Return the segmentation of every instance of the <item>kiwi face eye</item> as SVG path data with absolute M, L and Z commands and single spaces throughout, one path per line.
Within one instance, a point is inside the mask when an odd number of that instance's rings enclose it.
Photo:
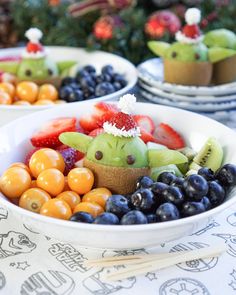
M 53 71 L 50 69 L 48 69 L 48 75 L 51 76 L 53 75 Z
M 32 71 L 30 69 L 26 69 L 25 72 L 26 77 L 27 76 L 31 76 L 32 75 Z
M 200 55 L 197 53 L 195 53 L 195 59 L 198 60 L 200 59 Z
M 176 58 L 177 56 L 177 52 L 173 51 L 175 52 L 171 52 L 173 53 L 171 54 L 173 58 Z
M 100 151 L 96 151 L 95 156 L 96 161 L 97 160 L 101 160 L 103 157 L 103 153 Z
M 126 160 L 128 165 L 131 165 L 135 163 L 135 157 L 132 155 L 128 155 Z

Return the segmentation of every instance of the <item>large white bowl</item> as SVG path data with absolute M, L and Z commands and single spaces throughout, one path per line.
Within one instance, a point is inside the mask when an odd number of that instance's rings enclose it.
M 144 225 L 118 226 L 83 224 L 51 218 L 39 215 L 23 209 L 9 202 L 0 193 L 0 206 L 4 207 L 15 215 L 16 219 L 20 219 L 26 226 L 51 237 L 67 242 L 71 242 L 80 246 L 97 248 L 116 249 L 149 247 L 170 241 L 190 234 L 207 224 L 211 218 L 228 207 L 232 206 L 236 201 L 235 193 L 232 192 L 223 204 L 211 210 L 199 215 L 169 222 Z M 137 103 L 136 110 L 137 113 L 150 115 L 156 122 L 164 122 L 168 123 L 181 133 L 186 140 L 188 145 L 192 146 L 195 150 L 199 150 L 206 139 L 210 136 L 215 136 L 223 146 L 225 154 L 224 162 L 236 164 L 236 135 L 232 130 L 217 122 L 202 116 L 189 112 L 178 109 L 150 104 L 141 103 Z M 13 162 L 23 160 L 27 151 L 31 148 L 29 139 L 33 132 L 48 120 L 62 116 L 74 116 L 79 117 L 80 115 L 90 111 L 92 102 L 83 102 L 81 103 L 64 105 L 21 118 L 0 128 L 0 174 Z
M 137 72 L 135 66 L 127 60 L 119 56 L 109 53 L 101 51 L 87 51 L 81 48 L 65 47 L 59 47 L 49 46 L 45 48 L 47 48 L 50 58 L 56 61 L 67 60 L 74 60 L 78 62 L 78 66 L 74 66 L 71 71 L 71 74 L 76 74 L 77 68 L 82 67 L 88 64 L 92 64 L 96 69 L 99 72 L 104 65 L 110 64 L 114 67 L 115 71 L 119 73 L 124 75 L 128 83 L 124 88 L 111 94 L 101 97 L 93 99 L 93 101 L 112 100 L 118 99 L 122 95 L 126 93 L 133 88 L 137 81 Z M 50 108 L 57 106 L 57 105 L 28 106 L 0 105 L 0 126 L 22 116 L 38 111 Z M 13 56 L 18 56 L 22 53 L 22 48 L 11 48 L 7 49 L 0 49 L 0 57 Z

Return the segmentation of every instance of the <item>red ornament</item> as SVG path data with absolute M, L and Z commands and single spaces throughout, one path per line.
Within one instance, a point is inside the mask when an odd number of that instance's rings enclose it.
M 165 33 L 169 33 L 169 34 L 173 35 L 178 31 L 179 31 L 181 27 L 181 23 L 179 19 L 175 14 L 168 10 L 164 10 L 156 12 L 149 17 L 147 22 L 145 26 L 145 31 L 150 37 L 155 38 L 159 38 L 163 37 Z
M 114 29 L 118 26 L 121 26 L 122 23 L 119 17 L 117 16 L 104 16 L 100 18 L 99 18 L 94 25 L 93 32 L 94 36 L 98 39 L 103 40 L 108 40 L 112 38 L 113 36 Z

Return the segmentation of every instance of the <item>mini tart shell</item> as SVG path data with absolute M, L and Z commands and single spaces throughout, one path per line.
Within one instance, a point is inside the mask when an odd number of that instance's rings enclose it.
M 83 166 L 90 169 L 94 173 L 95 181 L 95 187 L 105 187 L 110 190 L 114 194 L 128 194 L 134 192 L 136 188 L 136 182 L 139 177 L 146 175 L 150 175 L 150 170 L 148 167 L 140 168 L 115 167 L 98 164 L 89 160 L 85 158 L 84 161 Z
M 164 59 L 164 80 L 169 83 L 176 84 L 192 86 L 206 86 L 210 84 L 212 77 L 213 67 L 211 63 L 209 62 L 186 62 L 167 59 Z
M 214 84 L 223 84 L 232 82 L 236 80 L 236 55 L 235 55 L 221 61 L 214 63 L 213 68 L 213 78 L 212 80 Z

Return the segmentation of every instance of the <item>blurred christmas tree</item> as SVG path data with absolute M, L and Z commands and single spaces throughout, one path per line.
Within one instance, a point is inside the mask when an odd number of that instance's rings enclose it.
M 152 55 L 146 47 L 147 40 L 154 39 L 169 41 L 173 40 L 175 32 L 179 29 L 183 20 L 184 11 L 188 7 L 198 6 L 202 11 L 202 21 L 201 26 L 203 30 L 208 30 L 223 27 L 236 31 L 236 25 L 234 19 L 236 12 L 236 0 L 210 0 L 206 1 L 198 0 L 130 0 L 83 0 L 79 1 L 73 0 L 19 0 L 13 1 L 12 8 L 12 17 L 14 20 L 14 24 L 20 40 L 24 40 L 24 33 L 29 27 L 34 26 L 40 28 L 44 33 L 44 44 L 86 47 L 89 49 L 99 49 L 104 50 L 124 56 L 136 64 Z

